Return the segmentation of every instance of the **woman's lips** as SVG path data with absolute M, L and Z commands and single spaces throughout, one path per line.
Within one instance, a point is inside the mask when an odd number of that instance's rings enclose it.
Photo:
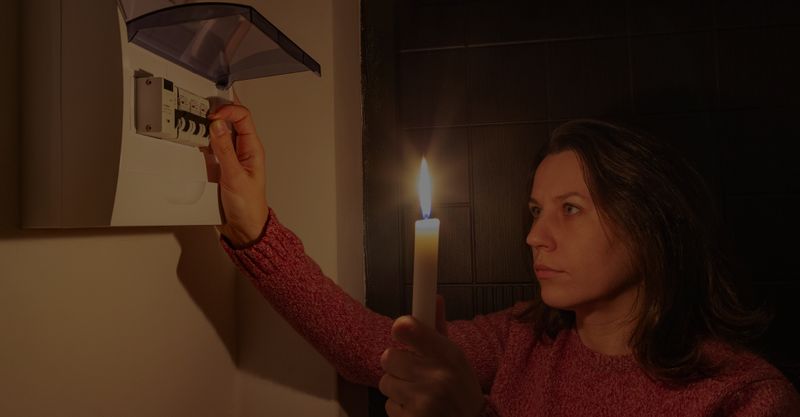
M 559 275 L 564 273 L 564 271 L 554 269 L 545 265 L 536 264 L 534 268 L 536 276 L 540 279 L 544 279 L 553 278 Z

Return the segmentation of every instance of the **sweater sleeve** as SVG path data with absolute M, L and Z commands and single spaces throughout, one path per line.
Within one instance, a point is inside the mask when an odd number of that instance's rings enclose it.
M 222 246 L 234 262 L 278 313 L 331 363 L 343 377 L 355 383 L 376 386 L 384 372 L 380 366 L 380 356 L 386 348 L 399 346 L 391 340 L 390 332 L 393 320 L 369 310 L 335 284 L 304 251 L 303 244 L 297 236 L 279 222 L 271 208 L 261 238 L 254 244 L 244 248 L 235 248 L 222 236 Z M 497 369 L 497 361 L 502 351 L 509 313 L 501 312 L 486 316 L 480 316 L 473 320 L 448 323 L 448 336 L 463 350 L 479 376 L 482 387 L 488 391 Z
M 487 396 L 485 396 L 485 404 L 484 408 L 480 417 L 501 417 L 491 399 Z
M 789 381 L 783 378 L 772 378 L 752 382 L 726 397 L 715 415 L 721 417 L 793 417 L 800 416 L 800 397 Z
M 515 307 L 486 315 L 479 315 L 471 320 L 460 320 L 447 322 L 447 332 L 448 338 L 460 347 L 475 370 L 482 388 L 484 392 L 489 392 L 509 338 L 509 329 L 513 320 Z

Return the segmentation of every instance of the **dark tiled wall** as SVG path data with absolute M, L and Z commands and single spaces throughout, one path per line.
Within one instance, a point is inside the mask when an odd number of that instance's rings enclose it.
M 800 237 L 800 218 L 795 209 L 800 201 L 800 113 L 800 5 L 791 1 L 736 1 L 686 0 L 666 2 L 643 2 L 618 0 L 502 1 L 406 1 L 398 2 L 394 11 L 392 83 L 394 107 L 386 107 L 393 121 L 384 135 L 387 141 L 396 140 L 402 177 L 410 180 L 400 185 L 397 215 L 400 242 L 395 263 L 370 253 L 368 223 L 368 286 L 403 287 L 407 293 L 386 291 L 368 300 L 373 306 L 396 303 L 400 296 L 408 307 L 414 219 L 420 218 L 411 181 L 423 152 L 427 155 L 435 182 L 434 214 L 442 220 L 440 290 L 448 302 L 448 319 L 459 319 L 499 309 L 530 296 L 532 278 L 525 248 L 527 185 L 533 156 L 553 128 L 568 119 L 584 117 L 606 118 L 638 125 L 681 148 L 709 183 L 718 200 L 736 244 L 741 263 L 755 281 L 753 298 L 776 308 L 777 317 L 765 340 L 767 353 L 797 382 L 799 343 L 791 341 L 798 314 L 791 307 L 800 292 L 800 276 L 794 263 Z M 389 263 L 400 270 L 395 276 L 369 274 L 371 262 L 375 272 Z M 375 77 L 366 53 L 365 77 Z M 367 190 L 367 206 L 381 198 Z M 376 155 L 366 146 L 366 162 Z M 398 276 L 401 283 L 385 284 Z M 368 94 L 364 106 L 372 105 Z

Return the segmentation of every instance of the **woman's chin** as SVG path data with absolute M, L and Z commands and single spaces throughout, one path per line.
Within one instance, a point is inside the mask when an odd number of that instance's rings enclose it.
M 553 309 L 566 310 L 573 310 L 579 301 L 567 294 L 560 293 L 556 291 L 548 291 L 542 288 L 541 297 L 544 304 Z

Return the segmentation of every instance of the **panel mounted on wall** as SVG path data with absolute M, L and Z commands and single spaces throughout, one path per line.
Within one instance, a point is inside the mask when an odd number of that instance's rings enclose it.
M 30 0 L 23 3 L 23 87 L 22 206 L 23 227 L 40 228 L 208 224 L 220 224 L 216 159 L 208 149 L 208 111 L 216 104 L 232 100 L 231 84 L 239 80 L 303 71 L 321 74 L 320 65 L 251 7 L 224 3 L 178 3 L 168 0 L 122 0 L 116 2 Z

